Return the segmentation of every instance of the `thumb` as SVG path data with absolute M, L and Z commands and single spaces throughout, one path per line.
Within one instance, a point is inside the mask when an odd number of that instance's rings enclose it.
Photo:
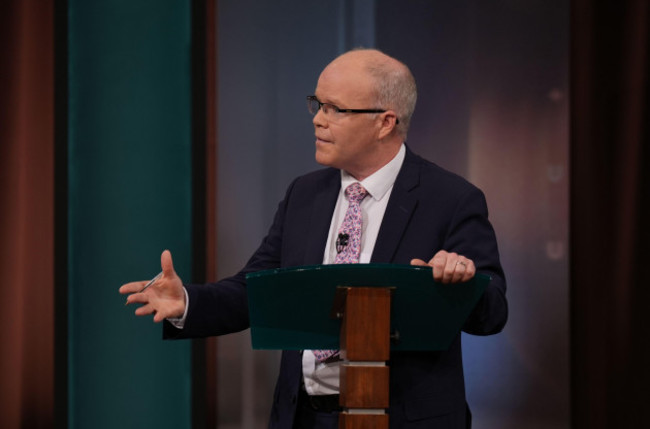
M 419 259 L 415 258 L 417 259 L 412 259 L 410 262 L 411 265 L 420 266 L 428 266 L 428 264 L 423 260 Z
M 161 266 L 163 273 L 164 277 L 170 278 L 175 276 L 175 271 L 173 265 L 172 256 L 170 250 L 164 250 L 161 255 Z

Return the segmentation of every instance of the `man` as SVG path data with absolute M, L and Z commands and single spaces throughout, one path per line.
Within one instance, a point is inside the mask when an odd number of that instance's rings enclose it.
M 327 66 L 319 77 L 315 95 L 308 98 L 309 109 L 314 115 L 317 162 L 329 167 L 297 178 L 290 186 L 278 209 L 268 235 L 240 273 L 214 284 L 184 286 L 173 270 L 171 255 L 167 250 L 160 256 L 164 275 L 144 292 L 140 292 L 145 282 L 128 283 L 120 288 L 121 293 L 128 294 L 127 303 L 141 303 L 136 315 L 154 314 L 156 323 L 165 319 L 166 338 L 187 338 L 230 333 L 248 328 L 248 313 L 245 280 L 246 273 L 272 268 L 326 263 L 383 262 L 431 266 L 435 280 L 445 283 L 465 282 L 481 271 L 493 279 L 463 329 L 468 333 L 486 335 L 499 332 L 507 321 L 505 283 L 493 230 L 487 218 L 487 209 L 483 193 L 471 184 L 410 152 L 404 144 L 416 98 L 415 82 L 408 68 L 398 61 L 376 50 L 355 50 L 342 55 Z M 471 416 L 466 404 L 459 334 L 447 352 L 392 352 L 390 359 L 390 425 L 394 428 L 463 428 L 471 426 Z M 337 428 L 338 368 L 341 362 L 335 355 L 321 359 L 321 351 L 284 351 L 269 426 L 273 428 Z M 345 199 L 348 186 L 362 194 L 358 200 Z

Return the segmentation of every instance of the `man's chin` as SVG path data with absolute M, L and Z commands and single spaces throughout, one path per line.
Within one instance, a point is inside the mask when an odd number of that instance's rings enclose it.
M 330 167 L 334 167 L 334 161 L 332 157 L 325 154 L 318 150 L 316 150 L 315 157 L 316 162 L 321 165 Z
M 326 159 L 317 155 L 316 155 L 315 159 L 317 163 L 323 166 L 327 166 L 327 167 L 331 166 Z

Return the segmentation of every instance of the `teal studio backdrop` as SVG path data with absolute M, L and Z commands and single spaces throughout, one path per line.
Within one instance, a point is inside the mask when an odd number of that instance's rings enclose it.
M 161 342 L 161 326 L 153 323 L 150 317 L 138 318 L 133 313 L 135 306 L 124 307 L 125 298 L 116 292 L 123 282 L 150 279 L 160 271 L 159 255 L 165 248 L 172 251 L 175 267 L 181 278 L 189 280 L 191 273 L 192 243 L 191 68 L 191 3 L 186 1 L 68 0 L 68 262 L 69 272 L 68 307 L 68 428 L 188 428 L 191 421 L 191 342 Z

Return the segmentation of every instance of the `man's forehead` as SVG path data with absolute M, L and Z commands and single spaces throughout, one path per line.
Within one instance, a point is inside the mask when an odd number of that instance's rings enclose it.
M 372 79 L 363 69 L 347 68 L 335 68 L 327 68 L 321 73 L 316 86 L 315 94 L 320 101 L 334 104 L 344 102 L 349 99 L 369 98 L 373 92 L 372 83 Z
M 349 104 L 366 100 L 371 96 L 371 91 L 363 91 L 358 88 L 348 89 L 335 89 L 331 87 L 325 87 L 317 86 L 314 94 L 320 102 L 325 103 L 333 104 L 339 107 L 350 107 Z

